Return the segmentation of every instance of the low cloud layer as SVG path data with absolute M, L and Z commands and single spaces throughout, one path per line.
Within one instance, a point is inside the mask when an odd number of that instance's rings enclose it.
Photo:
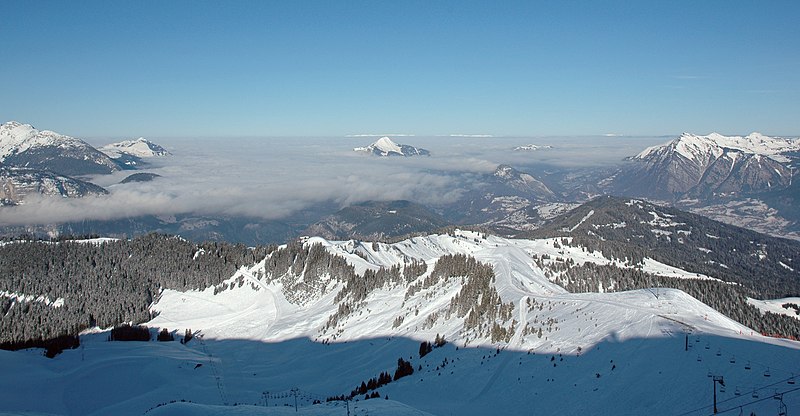
M 243 216 L 265 219 L 280 219 L 316 204 L 332 202 L 341 207 L 370 200 L 409 200 L 432 206 L 438 206 L 454 202 L 465 192 L 474 187 L 482 174 L 491 173 L 501 162 L 520 167 L 542 164 L 569 166 L 613 163 L 650 145 L 654 141 L 617 138 L 558 139 L 453 137 L 435 138 L 408 137 L 395 140 L 431 150 L 432 157 L 382 158 L 352 152 L 353 147 L 369 144 L 364 138 L 312 139 L 251 138 L 245 139 L 151 139 L 167 148 L 174 156 L 155 160 L 146 171 L 162 175 L 153 182 L 118 184 L 129 172 L 93 177 L 92 181 L 109 189 L 109 195 L 72 199 L 29 196 L 22 206 L 2 208 L 1 225 L 24 225 L 86 220 L 106 220 L 147 215 L 172 215 L 183 214 Z M 513 147 L 532 143 L 553 146 L 553 149 L 529 152 L 514 152 Z

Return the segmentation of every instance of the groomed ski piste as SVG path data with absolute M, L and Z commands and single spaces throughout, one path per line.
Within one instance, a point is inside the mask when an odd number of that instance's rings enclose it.
M 719 414 L 779 414 L 781 409 L 800 409 L 800 346 L 798 342 L 761 336 L 681 291 L 662 288 L 615 293 L 569 293 L 549 280 L 532 256 L 571 258 L 574 262 L 615 263 L 599 253 L 559 244 L 557 240 L 513 240 L 461 230 L 453 234 L 418 237 L 392 244 L 307 239 L 304 244 L 322 244 L 328 251 L 345 257 L 358 273 L 422 259 L 429 265 L 424 280 L 442 254 L 467 254 L 493 267 L 495 287 L 503 303 L 513 303 L 512 319 L 497 324 L 515 330 L 508 340 L 492 342 L 490 336 L 464 330 L 464 318 L 442 316 L 453 296 L 461 289 L 462 279 L 449 279 L 406 296 L 407 286 L 385 286 L 369 293 L 359 308 L 330 328 L 325 325 L 338 306 L 334 299 L 342 284 L 332 278 L 325 290 L 289 301 L 279 280 L 263 277 L 263 263 L 241 268 L 229 281 L 234 287 L 214 294 L 214 288 L 184 292 L 165 290 L 151 309 L 159 313 L 147 326 L 167 329 L 181 335 L 189 328 L 196 334 L 190 342 L 107 342 L 108 330 L 83 334 L 80 347 L 47 360 L 38 349 L 15 352 L 0 351 L 0 362 L 5 374 L 0 380 L 0 414 L 181 415 L 255 414 L 352 415 L 619 414 L 687 415 L 712 414 L 715 387 Z M 326 401 L 327 397 L 345 395 L 383 372 L 394 374 L 400 357 L 411 363 L 414 373 L 377 388 L 379 398 L 365 399 L 361 393 L 349 401 Z M 708 278 L 648 259 L 643 270 L 675 277 Z M 420 358 L 420 341 L 432 341 L 441 334 L 448 342 Z

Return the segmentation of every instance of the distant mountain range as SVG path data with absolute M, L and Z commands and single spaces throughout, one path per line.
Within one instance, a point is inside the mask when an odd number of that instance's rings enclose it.
M 792 153 L 800 150 L 800 141 L 796 140 L 770 137 L 755 133 L 745 136 L 725 136 L 715 133 L 705 136 L 685 133 L 679 137 L 663 145 L 651 147 L 631 158 L 632 165 L 620 175 L 616 182 L 620 193 L 674 201 L 686 198 L 710 198 L 748 195 L 784 188 L 792 182 L 793 170 L 790 164 L 793 158 Z
M 26 196 L 34 194 L 75 198 L 108 193 L 105 189 L 84 180 L 87 175 L 107 174 L 124 169 L 134 169 L 144 163 L 142 159 L 170 155 L 165 149 L 143 138 L 111 144 L 103 147 L 99 150 L 80 139 L 47 130 L 39 130 L 28 124 L 12 121 L 0 124 L 0 161 L 2 165 L 0 172 L 0 197 L 6 205 L 16 205 L 24 202 Z M 145 178 L 141 176 L 129 181 Z
M 366 153 L 378 156 L 402 156 L 406 157 L 413 156 L 429 156 L 430 152 L 428 150 L 408 145 L 395 143 L 388 137 L 383 137 L 366 147 L 360 147 L 354 148 L 354 151 Z
M 745 226 L 774 235 L 800 238 L 800 216 L 796 207 L 800 200 L 793 177 L 797 162 L 800 158 L 800 139 L 771 137 L 756 133 L 745 136 L 726 136 L 715 133 L 704 136 L 686 133 L 667 143 L 649 148 L 632 157 L 612 176 L 595 181 L 599 184 L 594 193 L 624 195 L 665 202 L 727 223 Z
M 283 219 L 266 221 L 187 213 L 172 222 L 154 215 L 110 221 L 83 221 L 79 224 L 48 225 L 45 232 L 82 230 L 91 233 L 90 225 L 106 233 L 125 234 L 152 231 L 174 232 L 217 240 L 245 241 L 249 244 L 282 241 L 301 231 L 334 239 L 350 238 L 384 240 L 410 233 L 431 232 L 447 225 L 475 225 L 511 235 L 536 229 L 555 213 L 562 212 L 598 195 L 623 195 L 671 204 L 712 218 L 781 236 L 796 237 L 800 231 L 800 216 L 796 207 L 800 202 L 797 182 L 793 180 L 794 168 L 800 154 L 800 140 L 776 138 L 754 133 L 747 136 L 699 135 L 686 133 L 665 144 L 648 148 L 615 167 L 571 169 L 556 174 L 534 166 L 516 167 L 502 163 L 492 172 L 464 174 L 453 183 L 456 200 L 434 206 L 424 206 L 408 200 L 398 210 L 388 205 L 401 203 L 369 201 L 349 207 L 335 208 L 331 201 L 322 201 L 319 206 Z M 106 193 L 101 187 L 85 182 L 86 175 L 145 167 L 148 159 L 170 155 L 164 148 L 143 138 L 110 144 L 97 149 L 78 139 L 15 122 L 0 125 L 0 157 L 4 166 L 0 178 L 3 188 L 0 195 L 5 206 L 23 203 L 26 196 L 36 194 L 75 198 Z M 431 155 L 427 150 L 396 143 L 386 136 L 365 147 L 355 148 L 357 152 L 384 157 Z M 157 176 L 140 172 L 124 179 L 121 184 L 151 180 Z M 519 151 L 542 149 L 550 146 L 529 145 L 517 147 Z M 118 233 L 114 233 L 114 226 L 122 226 Z M 2 230 L 6 234 L 19 229 Z M 245 223 L 248 229 L 236 228 Z

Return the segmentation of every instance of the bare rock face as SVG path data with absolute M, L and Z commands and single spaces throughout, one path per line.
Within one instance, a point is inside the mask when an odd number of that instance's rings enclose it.
M 785 165 L 770 158 L 755 154 L 744 154 L 734 151 L 729 151 L 717 159 L 707 168 L 701 181 L 689 191 L 689 195 L 701 197 L 728 196 L 742 194 L 749 194 L 787 187 L 791 182 L 792 171 Z

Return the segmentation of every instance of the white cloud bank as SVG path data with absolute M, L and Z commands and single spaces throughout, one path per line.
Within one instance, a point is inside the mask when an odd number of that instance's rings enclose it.
M 432 206 L 439 206 L 457 201 L 462 194 L 471 188 L 482 174 L 490 173 L 501 163 L 523 166 L 545 163 L 564 166 L 610 163 L 646 147 L 651 142 L 638 140 L 623 147 L 624 139 L 592 138 L 566 140 L 555 138 L 489 138 L 477 141 L 461 137 L 410 138 L 401 142 L 431 150 L 432 157 L 382 158 L 352 152 L 353 147 L 369 144 L 362 138 L 297 139 L 271 138 L 216 139 L 151 139 L 167 148 L 174 156 L 158 159 L 146 170 L 163 176 L 151 182 L 118 184 L 131 171 L 94 177 L 92 181 L 109 189 L 109 195 L 73 199 L 30 196 L 21 206 L 0 208 L 0 225 L 24 225 L 86 220 L 105 220 L 150 215 L 200 214 L 205 215 L 245 216 L 266 219 L 280 219 L 319 203 L 333 202 L 342 207 L 355 203 L 373 200 L 409 200 Z M 513 150 L 514 146 L 531 142 L 555 146 L 547 155 L 521 155 Z

